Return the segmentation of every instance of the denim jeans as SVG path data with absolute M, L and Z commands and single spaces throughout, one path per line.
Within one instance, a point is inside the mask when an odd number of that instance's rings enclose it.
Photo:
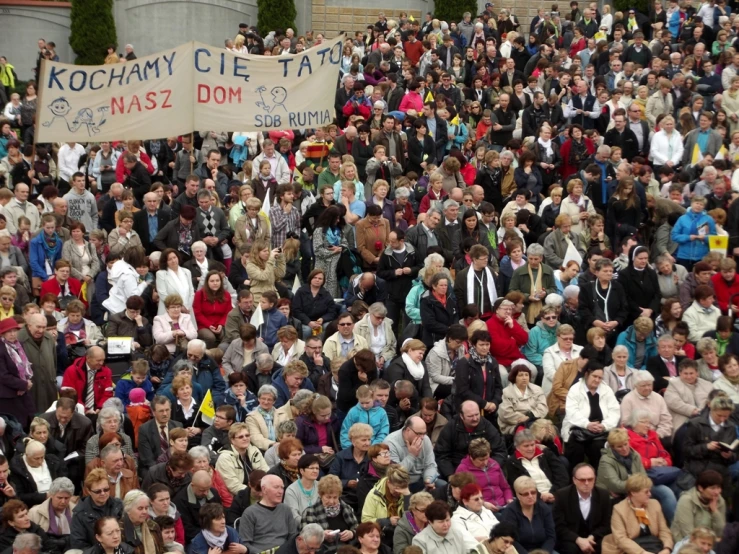
M 668 525 L 672 523 L 675 513 L 677 501 L 674 493 L 667 485 L 658 485 L 652 487 L 651 492 L 653 498 L 659 502 Z

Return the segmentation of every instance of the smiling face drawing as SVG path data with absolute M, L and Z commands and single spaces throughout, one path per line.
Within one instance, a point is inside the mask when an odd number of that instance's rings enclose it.
M 62 98 L 58 98 L 49 105 L 49 109 L 53 115 L 61 117 L 66 116 L 70 112 L 71 108 L 70 104 L 66 99 Z
M 274 87 L 271 91 L 272 96 L 274 104 L 282 104 L 286 99 L 287 94 L 285 88 L 281 87 Z

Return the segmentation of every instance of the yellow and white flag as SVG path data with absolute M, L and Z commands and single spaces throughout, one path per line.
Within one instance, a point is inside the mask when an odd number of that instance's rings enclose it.
M 206 424 L 212 425 L 215 417 L 215 409 L 211 391 L 209 388 L 201 404 L 200 409 L 201 418 Z
M 725 145 L 724 146 L 723 144 L 713 160 L 725 160 L 728 154 L 728 150 Z
M 691 157 L 691 165 L 695 165 L 702 161 L 703 157 L 700 148 L 697 143 L 694 146 Z
M 722 256 L 726 256 L 728 250 L 729 242 L 729 237 L 727 236 L 711 235 L 708 237 L 709 241 L 709 250 L 712 252 L 716 252 L 722 255 Z

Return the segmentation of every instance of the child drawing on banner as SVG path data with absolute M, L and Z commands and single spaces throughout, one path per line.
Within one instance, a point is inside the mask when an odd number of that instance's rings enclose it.
M 100 113 L 100 120 L 96 123 L 94 114 L 92 108 L 83 108 L 78 111 L 71 123 L 67 118 L 72 109 L 68 101 L 63 97 L 59 97 L 51 102 L 48 108 L 51 112 L 53 116 L 50 120 L 43 122 L 43 127 L 50 127 L 59 118 L 63 120 L 70 132 L 77 132 L 82 126 L 86 126 L 88 135 L 92 136 L 100 132 L 100 127 L 106 122 L 105 113 L 109 108 L 105 106 L 100 107 L 96 110 Z
M 267 90 L 265 86 L 260 86 L 254 91 L 259 94 L 260 100 L 255 105 L 261 108 L 268 113 L 271 114 L 275 113 L 278 109 L 282 109 L 286 114 L 288 109 L 284 106 L 287 96 L 287 92 L 285 88 L 280 86 L 276 86 L 271 89 L 270 93 L 272 97 L 272 104 L 270 107 L 269 102 L 265 101 L 263 93 Z

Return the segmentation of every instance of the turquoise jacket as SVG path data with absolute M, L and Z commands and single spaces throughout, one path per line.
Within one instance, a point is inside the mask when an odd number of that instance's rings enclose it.
M 560 325 L 560 322 L 553 328 L 549 328 L 540 320 L 533 328 L 529 330 L 529 336 L 528 341 L 521 351 L 526 359 L 535 365 L 541 367 L 544 350 L 557 343 L 556 332 Z
M 342 449 L 351 447 L 352 444 L 349 438 L 349 430 L 354 423 L 365 423 L 369 425 L 373 428 L 373 435 L 371 440 L 371 444 L 380 444 L 386 437 L 389 433 L 389 421 L 384 408 L 380 406 L 374 406 L 368 410 L 364 409 L 358 404 L 350 409 L 341 427 L 340 440 Z
M 642 365 L 636 366 L 636 337 L 633 324 L 618 335 L 616 344 L 625 346 L 629 352 L 629 356 L 627 366 L 636 369 L 645 369 L 648 358 L 658 355 L 657 346 L 657 341 L 653 332 L 646 338 L 645 345 L 645 353 L 642 361 Z
M 420 306 L 421 296 L 428 290 L 424 283 L 420 274 L 413 282 L 413 285 L 406 299 L 406 313 L 414 324 L 421 324 Z

